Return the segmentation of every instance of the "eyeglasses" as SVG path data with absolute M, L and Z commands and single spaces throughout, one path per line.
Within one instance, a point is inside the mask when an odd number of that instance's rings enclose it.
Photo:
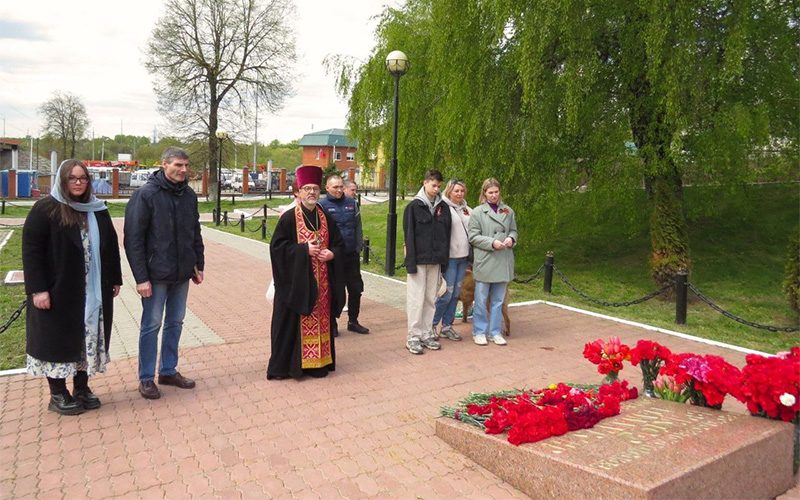
M 449 182 L 452 186 L 453 185 L 459 184 L 464 182 L 463 180 L 454 178 L 449 181 Z
M 303 191 L 307 193 L 316 192 L 320 192 L 320 187 L 312 186 L 304 186 L 300 188 Z
M 87 184 L 89 181 L 89 177 L 83 176 L 79 177 L 69 176 L 67 181 L 71 184 Z

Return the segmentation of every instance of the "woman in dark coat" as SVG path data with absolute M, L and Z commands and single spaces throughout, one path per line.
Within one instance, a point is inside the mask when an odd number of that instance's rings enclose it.
M 36 203 L 25 221 L 22 245 L 26 292 L 28 296 L 26 342 L 28 374 L 47 377 L 51 395 L 48 410 L 64 415 L 73 415 L 99 407 L 101 403 L 88 386 L 88 378 L 96 373 L 105 371 L 113 314 L 113 298 L 117 296 L 122 283 L 118 239 L 109 214 L 104 204 L 92 194 L 89 172 L 83 163 L 77 160 L 65 160 L 59 167 L 50 196 Z M 66 378 L 73 376 L 73 394 L 66 388 Z

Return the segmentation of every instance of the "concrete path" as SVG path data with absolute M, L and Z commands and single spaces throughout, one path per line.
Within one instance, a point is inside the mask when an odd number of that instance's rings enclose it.
M 443 350 L 413 357 L 406 349 L 405 285 L 385 278 L 365 275 L 366 289 L 361 320 L 373 333 L 363 336 L 347 332 L 343 320 L 337 342 L 337 371 L 324 379 L 266 381 L 265 373 L 269 352 L 269 323 L 272 310 L 263 297 L 271 275 L 266 244 L 206 228 L 206 282 L 191 288 L 179 370 L 198 381 L 194 391 L 163 386 L 161 400 L 147 401 L 138 395 L 136 344 L 140 306 L 129 274 L 117 304 L 111 363 L 107 373 L 93 378 L 90 385 L 103 402 L 102 408 L 74 417 L 61 417 L 46 410 L 47 384 L 43 379 L 23 375 L 0 377 L 0 499 L 102 498 L 282 498 L 489 499 L 526 498 L 523 494 L 452 449 L 434 436 L 434 423 L 441 405 L 454 403 L 471 392 L 518 388 L 539 388 L 558 381 L 597 382 L 601 376 L 581 357 L 584 343 L 616 334 L 629 344 L 646 337 L 677 350 L 719 354 L 741 367 L 745 353 L 708 345 L 541 304 L 510 308 L 513 330 L 508 346 L 476 346 L 470 341 L 444 343 Z M 628 368 L 621 374 L 635 384 L 641 382 L 637 370 Z M 457 323 L 456 331 L 468 337 L 471 325 Z

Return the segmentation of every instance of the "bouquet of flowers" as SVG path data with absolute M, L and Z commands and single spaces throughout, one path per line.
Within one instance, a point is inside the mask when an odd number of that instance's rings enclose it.
M 569 431 L 590 428 L 602 419 L 618 414 L 620 410 L 620 402 L 638 397 L 637 388 L 628 389 L 627 382 L 617 382 L 590 389 L 586 386 L 572 386 L 565 384 L 552 385 L 548 388 L 536 391 L 517 391 L 482 394 L 471 394 L 456 407 L 442 407 L 441 415 L 483 428 L 487 434 L 508 433 L 507 441 L 516 445 L 538 441 L 553 436 L 562 435 Z
M 634 348 L 630 352 L 630 359 L 633 366 L 640 365 L 643 378 L 643 391 L 646 396 L 655 397 L 654 383 L 659 373 L 660 368 L 664 365 L 665 361 L 672 356 L 671 350 L 655 342 L 647 340 L 639 340 Z
M 661 399 L 680 403 L 684 403 L 689 399 L 689 395 L 683 385 L 677 384 L 673 376 L 659 375 L 654 382 L 654 391 Z
M 800 347 L 793 347 L 790 352 L 780 353 L 773 357 L 766 357 L 759 355 L 751 354 L 746 357 L 746 364 L 741 373 L 741 383 L 734 396 L 746 405 L 751 414 L 789 422 L 797 422 L 800 411 Z
M 718 356 L 709 355 L 701 356 L 691 353 L 684 353 L 671 356 L 660 370 L 660 374 L 673 377 L 676 383 L 685 387 L 691 401 L 693 405 L 720 409 L 726 394 L 735 394 L 738 389 L 741 373 L 739 369 Z
M 583 355 L 587 359 L 598 366 L 598 372 L 606 377 L 603 383 L 611 383 L 618 379 L 618 374 L 623 368 L 623 361 L 631 359 L 631 349 L 626 345 L 621 343 L 620 337 L 613 336 L 606 342 L 600 339 L 590 343 L 585 344 Z

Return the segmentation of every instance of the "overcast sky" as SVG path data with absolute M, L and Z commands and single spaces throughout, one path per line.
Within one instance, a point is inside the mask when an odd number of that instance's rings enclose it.
M 133 2 L 86 0 L 67 2 L 60 0 L 26 0 L 22 2 L 0 1 L 0 120 L 4 119 L 6 137 L 38 136 L 43 122 L 37 110 L 57 90 L 74 93 L 83 99 L 96 136 L 113 136 L 121 132 L 152 137 L 154 127 L 166 134 L 167 124 L 157 111 L 156 100 L 149 78 L 142 64 L 144 48 L 154 24 L 163 13 L 163 0 L 140 0 Z M 365 60 L 374 46 L 374 30 L 384 5 L 397 6 L 401 0 L 347 0 L 339 3 L 322 0 L 296 0 L 298 68 L 301 74 L 295 82 L 296 94 L 277 115 L 259 117 L 259 142 L 268 143 L 275 138 L 286 143 L 311 131 L 346 126 L 347 107 L 335 94 L 332 79 L 325 74 L 321 61 L 329 54 L 343 54 Z

